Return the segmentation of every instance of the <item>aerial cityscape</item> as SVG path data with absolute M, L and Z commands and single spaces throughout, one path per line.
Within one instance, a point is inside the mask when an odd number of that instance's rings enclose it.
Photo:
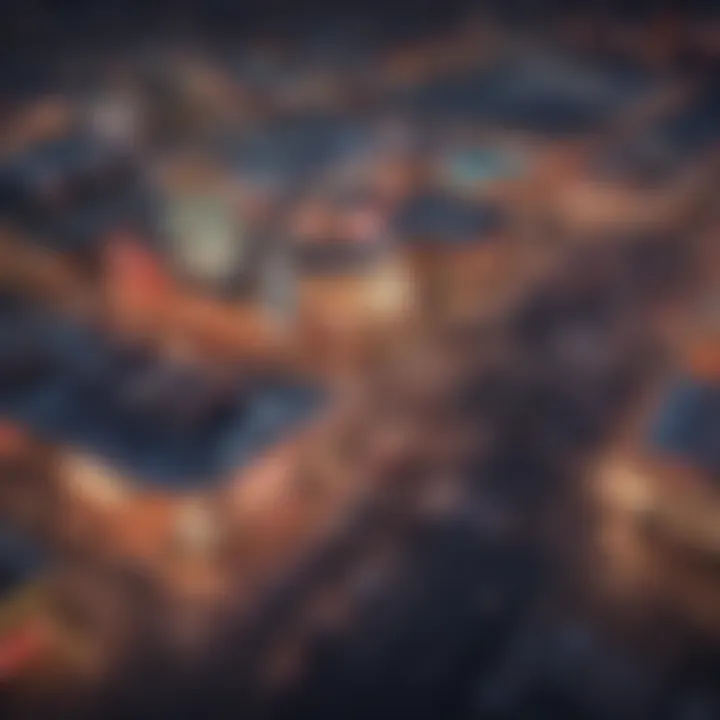
M 720 720 L 720 203 L 720 7 L 698 2 L 352 2 L 267 0 L 100 3 L 14 0 L 1 10 L 4 60 L 0 72 L 0 716 L 15 720 L 223 720 Z

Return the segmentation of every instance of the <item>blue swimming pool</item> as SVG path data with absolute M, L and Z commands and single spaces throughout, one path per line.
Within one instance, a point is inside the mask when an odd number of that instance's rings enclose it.
M 525 168 L 525 164 L 519 153 L 509 151 L 503 148 L 482 147 L 478 148 L 459 150 L 449 153 L 444 160 L 444 170 L 450 182 L 457 187 L 470 189 L 494 182 L 516 178 L 522 175 Z

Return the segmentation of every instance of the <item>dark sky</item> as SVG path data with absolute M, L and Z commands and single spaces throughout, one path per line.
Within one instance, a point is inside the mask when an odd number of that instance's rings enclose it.
M 133 42 L 165 37 L 222 38 L 235 42 L 246 36 L 278 34 L 300 37 L 343 37 L 347 28 L 376 37 L 391 38 L 437 28 L 463 14 L 466 8 L 491 6 L 494 12 L 516 21 L 523 20 L 533 28 L 541 19 L 568 13 L 607 11 L 611 8 L 628 18 L 645 16 L 649 8 L 676 5 L 686 10 L 692 6 L 714 6 L 713 0 L 101 0 L 0 0 L 0 53 L 10 53 L 10 67 L 30 61 L 46 65 L 51 58 L 86 51 L 88 58 L 115 47 L 128 51 Z

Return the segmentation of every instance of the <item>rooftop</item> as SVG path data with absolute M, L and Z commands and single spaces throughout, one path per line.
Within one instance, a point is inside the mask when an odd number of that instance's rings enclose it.
M 412 197 L 398 212 L 394 221 L 395 232 L 398 236 L 413 239 L 423 239 L 434 242 L 455 243 L 483 241 L 491 238 L 493 233 L 503 227 L 506 217 L 498 204 L 471 202 L 451 194 L 437 191 L 426 191 Z
M 193 365 L 162 361 L 140 349 L 116 344 L 96 332 L 41 318 L 29 320 L 3 318 L 3 334 L 13 341 L 14 352 L 0 360 L 0 412 L 44 437 L 106 460 L 133 479 L 145 484 L 169 488 L 187 488 L 220 481 L 231 471 L 251 462 L 257 455 L 282 440 L 311 417 L 322 399 L 319 390 L 298 380 L 269 378 L 238 380 L 219 379 Z
M 658 125 L 657 131 L 661 139 L 677 152 L 687 155 L 696 156 L 706 150 L 710 146 L 720 141 L 720 92 L 715 88 L 704 88 L 693 100 L 665 119 Z
M 18 226 L 39 241 L 52 246 L 54 250 L 68 251 L 81 249 L 100 239 L 108 232 L 119 228 L 146 229 L 152 228 L 154 207 L 152 195 L 142 179 L 140 172 L 131 159 L 88 134 L 76 132 L 64 137 L 43 142 L 7 158 L 0 166 L 0 216 Z
M 298 180 L 329 165 L 360 152 L 371 144 L 371 130 L 357 118 L 351 118 L 338 114 L 322 112 L 294 113 L 272 120 L 257 130 L 223 138 L 217 142 L 219 151 L 239 175 L 274 186 Z
M 620 72 L 610 63 L 591 65 L 570 57 L 552 56 L 541 52 L 535 57 L 501 61 L 491 68 L 479 69 L 434 80 L 414 88 L 399 99 L 410 108 L 420 112 L 467 118 L 491 125 L 551 135 L 591 131 L 601 125 L 608 116 L 630 100 L 636 100 L 649 91 L 653 84 L 639 73 Z
M 695 469 L 717 476 L 720 472 L 720 385 L 702 381 L 689 376 L 684 376 L 677 379 L 664 398 L 658 413 L 651 425 L 649 436 L 649 442 L 652 449 L 677 460 Z

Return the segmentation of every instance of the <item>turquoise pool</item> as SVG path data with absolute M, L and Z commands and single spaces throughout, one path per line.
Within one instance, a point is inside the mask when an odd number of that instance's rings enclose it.
M 452 184 L 461 188 L 475 188 L 499 181 L 508 180 L 522 176 L 526 168 L 526 163 L 519 153 L 502 148 L 495 148 L 485 147 L 452 152 L 445 158 L 444 167 L 444 172 Z

